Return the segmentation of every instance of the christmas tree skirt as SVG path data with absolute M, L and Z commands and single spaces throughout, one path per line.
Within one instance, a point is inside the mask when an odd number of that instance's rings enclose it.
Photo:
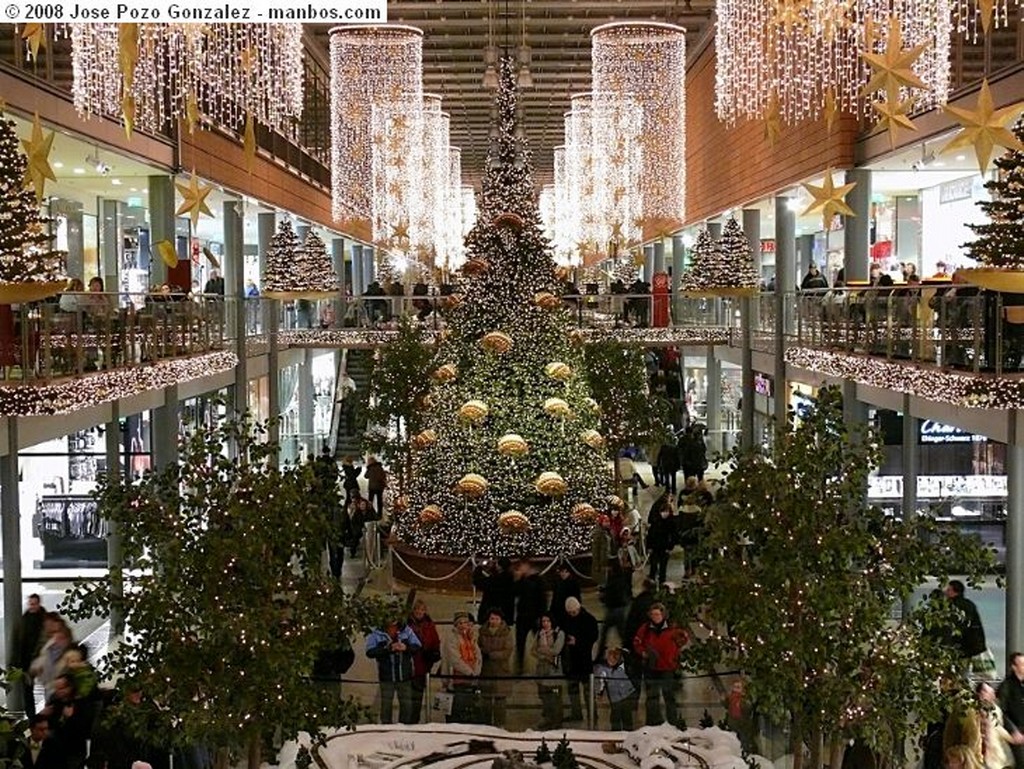
M 6 283 L 0 284 L 0 304 L 17 304 L 38 301 L 63 292 L 67 287 L 67 281 L 54 281 L 50 282 L 38 282 Z
M 1024 270 L 1018 270 L 987 267 L 979 268 L 963 268 L 957 271 L 957 275 L 963 278 L 966 282 L 990 290 L 1011 293 L 1024 293 Z

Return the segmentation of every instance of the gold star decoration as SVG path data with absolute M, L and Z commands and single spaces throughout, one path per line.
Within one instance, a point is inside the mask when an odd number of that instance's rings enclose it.
M 643 253 L 642 249 L 637 249 L 632 252 L 632 261 L 634 266 L 640 268 L 644 267 L 645 261 L 645 256 Z
M 888 130 L 890 143 L 890 149 L 894 149 L 896 132 L 901 127 L 909 130 L 916 131 L 916 127 L 907 114 L 914 104 L 912 99 L 899 100 L 897 93 L 887 93 L 885 100 L 872 102 L 872 107 L 879 115 L 878 125 Z
M 175 211 L 175 215 L 179 216 L 186 213 L 190 216 L 193 230 L 197 228 L 199 216 L 203 214 L 214 217 L 206 202 L 206 197 L 213 191 L 213 186 L 200 185 L 199 181 L 193 172 L 187 185 L 175 182 L 175 186 L 183 198 L 182 202 Z
M 839 111 L 834 87 L 830 87 L 825 91 L 824 102 L 824 117 L 827 133 L 829 136 L 833 133 L 835 123 L 839 113 Z
M 120 65 L 125 86 L 126 91 L 132 87 L 135 69 L 139 56 L 138 23 L 126 23 L 118 25 L 118 52 Z
M 899 17 L 894 15 L 889 22 L 889 31 L 884 54 L 871 53 L 869 47 L 862 55 L 864 62 L 868 64 L 873 74 L 861 93 L 867 96 L 881 90 L 891 93 L 897 92 L 901 86 L 924 89 L 928 87 L 913 70 L 913 65 L 927 47 L 925 43 L 903 50 L 901 26 Z
M 257 148 L 253 116 L 250 110 L 247 114 L 244 131 L 243 146 L 245 159 L 248 172 L 252 174 Z
M 994 15 L 994 0 L 977 0 L 977 4 L 978 10 L 981 20 L 983 31 L 986 36 L 989 33 Z
M 130 140 L 133 132 L 136 113 L 136 99 L 130 93 L 126 93 L 121 101 L 122 116 L 126 137 Z
M 832 168 L 828 168 L 825 173 L 823 183 L 820 187 L 812 184 L 803 184 L 804 189 L 812 196 L 813 201 L 801 215 L 804 216 L 821 211 L 822 213 L 825 231 L 829 231 L 832 220 L 836 214 L 855 216 L 854 212 L 845 201 L 845 196 L 856 186 L 856 182 L 845 184 L 838 187 L 834 185 Z
M 256 63 L 258 56 L 258 52 L 251 46 L 243 49 L 240 54 L 240 61 L 243 72 L 247 73 L 251 73 Z
M 621 242 L 623 239 L 623 232 L 622 223 L 617 221 L 612 225 L 611 232 L 611 239 L 617 243 Z
M 157 252 L 167 267 L 172 269 L 176 267 L 178 262 L 178 257 L 174 245 L 167 239 L 156 242 L 155 247 Z
M 46 38 L 45 33 L 45 25 L 41 23 L 25 23 L 21 33 L 21 39 L 27 43 L 31 60 L 37 60 L 39 49 L 45 45 Z
M 782 128 L 781 123 L 780 105 L 777 94 L 772 93 L 769 98 L 768 104 L 764 116 L 764 136 L 770 147 L 775 145 L 781 135 Z
M 32 186 L 35 190 L 37 201 L 41 201 L 45 192 L 45 184 L 47 180 L 56 181 L 56 177 L 49 162 L 49 155 L 51 151 L 54 137 L 54 133 L 44 134 L 38 113 L 36 113 L 33 121 L 31 139 L 21 141 L 28 161 L 23 179 L 24 187 Z
M 200 114 L 197 97 L 194 91 L 189 91 L 186 100 L 186 123 L 189 133 L 193 135 L 196 126 L 200 120 Z
M 405 220 L 400 220 L 397 225 L 392 226 L 392 240 L 397 243 L 409 240 L 409 223 Z
M 943 106 L 944 111 L 955 118 L 964 128 L 940 150 L 943 153 L 973 145 L 981 173 L 986 173 L 995 146 L 1024 151 L 1024 145 L 1007 126 L 1011 123 L 1024 108 L 1024 103 L 1020 102 L 995 110 L 991 92 L 987 79 L 983 79 L 975 109 L 971 110 L 949 106 Z
M 773 26 L 782 26 L 786 35 L 790 35 L 795 27 L 808 27 L 808 20 L 805 14 L 807 7 L 807 0 L 775 0 L 774 15 L 768 23 Z

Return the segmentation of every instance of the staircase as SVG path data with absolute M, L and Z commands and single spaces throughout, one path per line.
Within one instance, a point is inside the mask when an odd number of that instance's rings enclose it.
M 342 457 L 349 455 L 357 458 L 362 452 L 363 437 L 367 426 L 366 401 L 370 389 L 373 350 L 347 349 L 341 359 L 336 378 L 335 401 L 332 419 L 333 447 L 335 456 Z M 341 385 L 343 371 L 356 383 L 356 392 L 343 392 Z

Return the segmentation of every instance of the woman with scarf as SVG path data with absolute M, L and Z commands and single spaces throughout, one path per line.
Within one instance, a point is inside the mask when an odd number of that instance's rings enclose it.
M 560 659 L 565 642 L 565 634 L 555 626 L 550 612 L 541 613 L 539 629 L 532 634 L 533 638 L 530 647 L 530 656 L 535 662 L 538 691 L 542 704 L 542 721 L 537 729 L 541 730 L 561 728 L 563 715 L 562 686 Z
M 482 670 L 483 656 L 475 636 L 473 622 L 468 612 L 455 612 L 452 629 L 443 652 L 443 663 L 445 672 L 450 675 L 450 687 L 453 693 L 452 711 L 448 719 L 448 723 L 475 723 L 480 720 L 479 707 L 480 692 L 478 678 Z

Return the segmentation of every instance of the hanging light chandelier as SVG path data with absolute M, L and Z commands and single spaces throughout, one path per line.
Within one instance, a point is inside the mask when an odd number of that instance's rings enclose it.
M 591 33 L 593 53 L 592 86 L 607 110 L 617 103 L 621 105 L 632 104 L 639 108 L 639 126 L 640 168 L 637 179 L 640 219 L 645 239 L 670 232 L 682 226 L 685 210 L 685 29 L 675 25 L 652 22 L 616 22 L 596 27 Z
M 99 115 L 122 118 L 129 133 L 134 127 L 156 133 L 182 118 L 193 125 L 199 117 L 233 129 L 249 118 L 285 133 L 301 115 L 303 103 L 302 24 L 128 24 L 84 23 L 67 25 L 59 31 L 71 37 L 73 79 L 72 90 L 75 109 L 84 117 Z
M 375 233 L 377 218 L 374 214 L 374 200 L 378 199 L 373 175 L 374 163 L 372 122 L 374 108 L 389 102 L 409 105 L 413 112 L 406 120 L 416 120 L 415 105 L 422 100 L 422 30 L 400 24 L 375 26 L 343 26 L 330 29 L 332 176 L 332 214 L 338 222 L 374 223 Z M 401 116 L 388 107 L 386 111 L 392 120 Z M 390 227 L 399 226 L 399 222 L 389 221 Z
M 875 94 L 864 92 L 873 72 L 865 54 L 880 54 L 897 46 L 901 52 L 914 52 L 912 69 L 925 88 L 901 89 L 897 101 L 913 98 L 916 108 L 945 103 L 949 89 L 949 65 L 954 5 L 972 3 L 976 0 L 716 0 L 717 30 L 716 113 L 729 124 L 744 119 L 757 119 L 777 110 L 779 121 L 791 124 L 840 112 L 858 116 L 871 116 Z M 899 38 L 891 40 L 892 20 L 898 21 Z

